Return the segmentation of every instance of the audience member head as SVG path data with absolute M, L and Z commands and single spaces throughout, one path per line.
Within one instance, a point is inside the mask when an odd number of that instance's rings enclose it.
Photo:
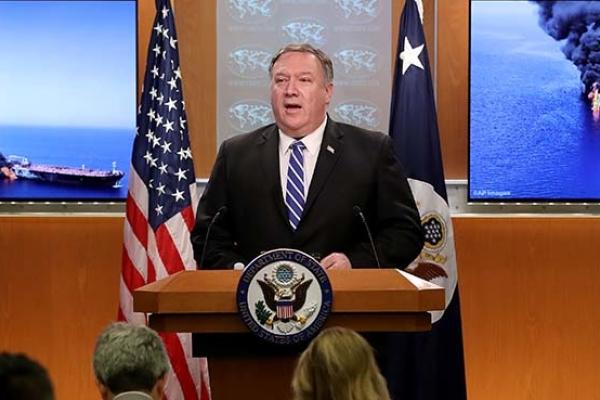
M 145 326 L 135 325 L 124 323 L 112 323 L 100 335 L 96 343 L 93 360 L 94 373 L 103 399 L 110 399 L 119 394 L 136 391 L 146 393 L 155 399 L 161 399 L 164 392 L 169 365 L 164 347 L 160 338 L 156 332 Z
M 25 355 L 2 352 L 0 355 L 0 399 L 5 400 L 50 400 L 54 399 L 53 389 L 51 381 L 45 368 Z
M 349 329 L 340 327 L 333 327 L 321 332 L 301 355 L 295 370 L 292 385 L 295 400 L 390 400 L 385 380 L 378 369 L 372 349 L 365 339 L 357 333 Z

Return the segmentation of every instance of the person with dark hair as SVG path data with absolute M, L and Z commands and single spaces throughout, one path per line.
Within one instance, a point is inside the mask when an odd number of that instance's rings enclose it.
M 292 384 L 293 400 L 391 400 L 385 380 L 377 366 L 372 348 L 362 336 L 350 329 L 341 327 L 332 327 L 324 330 L 315 338 L 301 355 L 298 361 L 293 377 Z
M 13 180 L 17 179 L 17 177 L 13 170 L 12 172 L 11 166 L 3 154 L 0 151 L 0 177 L 9 178 L 7 179 Z
M 98 387 L 103 400 L 139 400 L 150 399 L 159 400 L 163 397 L 169 365 L 167 355 L 159 335 L 151 329 L 145 326 L 118 322 L 111 324 L 102 332 L 97 340 L 93 357 L 93 367 Z
M 196 260 L 201 268 L 230 268 L 247 263 L 265 251 L 277 248 L 291 248 L 303 251 L 319 260 L 325 270 L 383 266 L 403 269 L 418 256 L 425 241 L 418 211 L 404 172 L 394 155 L 390 138 L 385 134 L 334 121 L 326 114 L 333 94 L 333 63 L 327 54 L 309 44 L 291 44 L 281 49 L 272 59 L 269 70 L 272 107 L 275 123 L 227 140 L 221 145 L 211 176 L 199 203 L 195 228 L 192 233 L 192 241 Z
M 53 400 L 54 396 L 53 387 L 46 369 L 41 365 L 24 354 L 16 354 L 5 352 L 0 353 L 0 400 Z

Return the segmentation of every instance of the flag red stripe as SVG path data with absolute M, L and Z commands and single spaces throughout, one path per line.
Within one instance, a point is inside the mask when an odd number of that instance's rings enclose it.
M 201 376 L 201 399 L 203 399 L 210 400 L 210 396 L 208 386 L 206 381 L 205 381 L 203 376 Z
M 134 290 L 146 284 L 146 282 L 144 278 L 141 274 L 136 268 L 129 257 L 126 248 L 123 248 L 122 255 L 122 278 L 130 293 L 133 293 Z
M 155 233 L 157 246 L 160 257 L 168 273 L 171 274 L 184 270 L 184 264 L 178 249 L 172 239 L 171 235 L 165 224 L 159 226 Z
M 179 339 L 175 333 L 160 333 L 161 336 L 170 359 L 173 370 L 178 379 L 183 393 L 186 400 L 194 399 L 198 399 L 198 395 L 196 390 L 195 385 L 188 368 L 184 351 Z
M 150 257 L 147 257 L 147 279 L 148 283 L 150 283 L 156 281 L 156 270 L 154 265 Z
M 185 208 L 181 211 L 181 215 L 188 229 L 188 232 L 192 230 L 195 224 L 194 210 L 193 210 L 191 206 Z
M 131 227 L 131 229 L 134 233 L 136 237 L 145 249 L 147 249 L 148 241 L 148 224 L 146 219 L 144 215 L 137 205 L 133 198 L 135 198 L 135 193 L 129 192 L 126 204 L 126 217 Z

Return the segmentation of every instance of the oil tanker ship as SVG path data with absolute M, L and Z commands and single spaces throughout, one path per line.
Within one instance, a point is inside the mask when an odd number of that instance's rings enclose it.
M 106 186 L 119 187 L 119 182 L 124 175 L 124 172 L 116 168 L 116 162 L 112 162 L 112 169 L 108 170 L 91 168 L 88 168 L 83 165 L 79 167 L 61 166 L 31 163 L 28 158 L 22 156 L 10 155 L 6 158 L 17 178 L 38 180 L 46 182 L 72 185 L 93 186 Z

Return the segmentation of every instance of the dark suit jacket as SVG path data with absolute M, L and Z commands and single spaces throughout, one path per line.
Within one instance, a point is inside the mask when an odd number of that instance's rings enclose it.
M 199 203 L 195 228 L 191 234 L 196 259 L 199 264 L 208 226 L 219 208 L 226 206 L 226 211 L 214 221 L 208 240 L 203 268 L 231 268 L 235 262 L 247 263 L 264 251 L 283 247 L 301 250 L 318 258 L 324 257 L 333 252 L 345 252 L 354 267 L 377 267 L 364 225 L 354 211 L 356 205 L 362 210 L 372 231 L 382 266 L 403 268 L 415 259 L 423 246 L 423 234 L 417 209 L 404 173 L 394 157 L 391 142 L 387 135 L 336 122 L 329 119 L 307 197 L 303 216 L 296 233 L 290 227 L 281 189 L 278 148 L 279 138 L 277 126 L 273 124 L 227 140 L 221 146 L 209 181 Z

